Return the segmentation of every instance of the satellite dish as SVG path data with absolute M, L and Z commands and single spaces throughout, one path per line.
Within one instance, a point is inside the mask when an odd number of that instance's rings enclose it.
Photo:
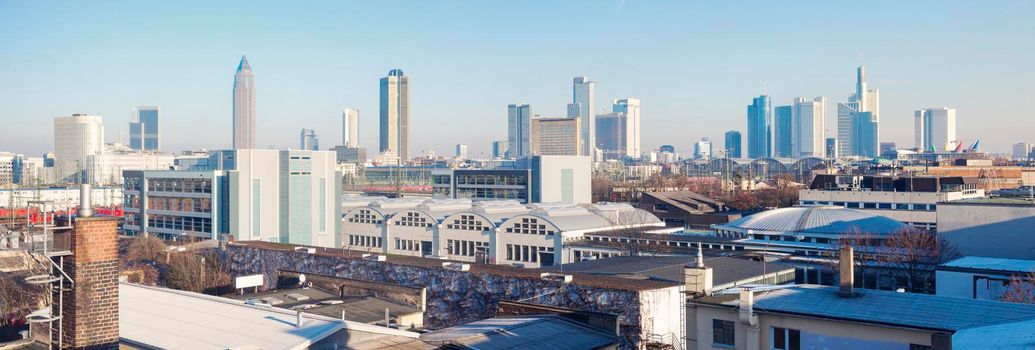
M 299 283 L 301 284 L 305 282 L 306 280 L 306 276 L 304 274 L 300 274 L 298 277 Z

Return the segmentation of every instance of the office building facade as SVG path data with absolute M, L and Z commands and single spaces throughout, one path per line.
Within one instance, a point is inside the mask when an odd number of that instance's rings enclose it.
M 725 136 L 724 145 L 724 153 L 725 157 L 732 158 L 742 158 L 742 134 L 738 131 L 730 130 L 732 131 L 728 131 L 723 135 Z
M 464 144 L 457 144 L 455 147 L 455 157 L 457 158 L 464 159 L 468 158 L 468 145 Z
M 711 141 L 707 138 L 703 138 L 694 144 L 694 158 L 700 160 L 710 160 L 712 156 L 712 146 Z
M 589 80 L 586 76 L 573 78 L 573 85 L 572 102 L 568 107 L 568 118 L 578 118 L 579 124 L 581 144 L 579 148 L 580 152 L 578 155 L 583 155 L 594 156 L 596 145 L 595 111 L 594 107 L 595 101 L 595 87 L 597 82 Z
M 1033 149 L 1033 145 L 1031 143 L 1021 142 L 1013 145 L 1012 149 L 1012 153 L 1013 159 L 1018 160 L 1028 159 L 1031 158 L 1031 154 Z
M 842 156 L 871 157 L 877 157 L 879 137 L 879 90 L 868 88 L 865 78 L 865 68 L 861 65 L 857 70 L 857 80 L 855 92 L 850 95 L 848 102 L 838 103 L 837 125 L 838 129 L 837 139 L 839 143 L 838 148 Z
M 535 155 L 515 160 L 506 161 L 491 167 L 476 169 L 438 169 L 431 172 L 434 197 L 440 198 L 469 199 L 475 200 L 502 199 L 516 200 L 522 203 L 559 202 L 572 203 L 591 203 L 590 179 L 592 175 L 592 160 L 586 156 L 541 156 Z
M 915 111 L 915 137 L 914 135 L 915 146 L 918 150 L 935 152 L 940 151 L 953 150 L 958 141 L 956 137 L 956 109 L 945 107 L 933 107 Z
M 314 151 L 319 150 L 319 138 L 314 129 L 308 129 L 302 128 L 300 134 L 300 149 Z
M 585 144 L 581 137 L 584 133 L 581 132 L 581 124 L 578 119 L 568 118 L 532 118 L 530 132 L 531 136 L 531 153 L 534 155 L 545 155 L 574 156 L 582 154 L 584 150 L 582 148 Z
M 233 95 L 233 142 L 232 144 L 234 149 L 251 149 L 256 147 L 256 91 L 254 77 L 251 67 L 246 57 L 243 55 L 234 76 Z
M 507 147 L 504 158 L 519 158 L 531 154 L 531 134 L 530 134 L 532 114 L 528 104 L 512 104 L 508 106 L 508 134 Z
M 622 113 L 625 117 L 626 122 L 623 128 L 622 144 L 624 145 L 624 155 L 635 159 L 641 157 L 641 141 L 640 100 L 633 98 L 622 99 L 614 100 L 612 106 L 613 113 Z M 602 144 L 599 140 L 596 144 Z
M 343 111 L 342 116 L 343 120 L 342 141 L 342 145 L 355 148 L 359 146 L 359 110 L 352 108 L 348 108 Z
M 773 119 L 773 157 L 789 158 L 794 157 L 795 142 L 794 135 L 796 130 L 793 118 L 793 106 L 778 106 L 774 108 Z
M 506 158 L 509 151 L 509 142 L 505 140 L 492 141 L 492 155 L 493 159 L 501 159 Z
M 160 147 L 159 108 L 156 106 L 140 106 L 135 109 L 133 117 L 130 123 L 130 148 L 139 151 L 157 151 Z
M 54 180 L 58 182 L 79 182 L 82 178 L 82 170 L 86 169 L 88 156 L 104 153 L 104 130 L 102 117 L 83 114 L 74 114 L 71 116 L 54 118 L 54 143 L 55 175 Z
M 620 159 L 629 155 L 627 151 L 626 136 L 628 129 L 627 127 L 630 121 L 623 112 L 615 112 L 613 113 L 597 115 L 596 118 L 596 137 L 598 144 L 606 159 Z
M 839 156 L 839 143 L 837 138 L 830 137 L 832 138 L 826 138 L 825 157 L 831 159 L 837 159 Z
M 798 158 L 811 157 L 823 157 L 825 152 L 825 122 L 826 118 L 825 111 L 826 100 L 823 96 L 811 99 L 799 97 L 794 99 L 792 106 L 792 157 Z
M 168 238 L 187 236 L 203 239 L 217 239 L 224 235 L 233 235 L 235 240 L 256 240 L 327 247 L 339 247 L 341 207 L 341 174 L 335 171 L 335 153 L 327 151 L 263 150 L 250 149 L 214 152 L 210 158 L 211 169 L 188 171 L 124 171 L 125 230 L 129 235 L 153 234 Z
M 748 157 L 753 159 L 771 157 L 771 104 L 769 96 L 762 95 L 753 99 L 752 104 L 747 107 L 747 127 Z
M 380 146 L 379 150 L 381 153 L 390 152 L 404 162 L 410 160 L 409 148 L 410 126 L 410 105 L 408 77 L 399 69 L 392 69 L 387 76 L 380 79 Z

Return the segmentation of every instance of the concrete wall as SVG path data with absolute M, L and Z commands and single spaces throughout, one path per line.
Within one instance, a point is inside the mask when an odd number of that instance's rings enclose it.
M 682 285 L 675 286 L 648 281 L 636 282 L 641 284 L 658 283 L 658 288 L 615 288 L 601 287 L 601 280 L 613 281 L 616 286 L 631 283 L 627 280 L 596 277 L 596 283 L 579 283 L 579 275 L 573 283 L 564 284 L 539 278 L 538 272 L 490 265 L 476 265 L 476 271 L 461 272 L 442 269 L 440 261 L 431 259 L 392 256 L 385 262 L 370 261 L 322 250 L 312 254 L 291 251 L 289 246 L 275 245 L 279 249 L 270 248 L 262 244 L 229 244 L 225 252 L 231 274 L 235 276 L 263 273 L 266 277 L 266 286 L 274 286 L 278 270 L 282 269 L 369 281 L 391 283 L 414 288 L 427 287 L 427 308 L 423 324 L 430 329 L 440 329 L 495 316 L 497 305 L 502 299 L 589 311 L 619 314 L 620 335 L 623 340 L 623 348 L 633 348 L 639 344 L 642 338 L 651 334 L 671 333 L 678 330 L 678 316 L 682 311 L 680 304 Z
M 983 204 L 943 204 L 938 205 L 938 234 L 958 246 L 964 255 L 1019 259 L 1035 259 L 1035 206 Z

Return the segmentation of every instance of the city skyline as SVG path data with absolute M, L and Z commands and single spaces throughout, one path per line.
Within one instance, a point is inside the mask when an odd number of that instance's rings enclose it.
M 828 27 L 828 20 L 810 20 L 794 28 L 779 28 L 765 35 L 765 45 L 774 54 L 746 59 L 736 44 L 751 32 L 750 19 L 732 8 L 686 4 L 631 3 L 603 6 L 591 3 L 531 4 L 526 8 L 545 26 L 507 43 L 512 49 L 498 43 L 519 34 L 502 26 L 480 35 L 465 33 L 472 28 L 501 19 L 492 6 L 472 4 L 456 15 L 436 4 L 411 4 L 426 10 L 424 15 L 404 14 L 403 25 L 369 39 L 357 39 L 358 32 L 333 24 L 329 18 L 348 10 L 360 15 L 385 10 L 377 5 L 326 4 L 326 14 L 288 8 L 286 16 L 313 15 L 313 22 L 294 29 L 280 25 L 268 29 L 236 28 L 244 19 L 225 19 L 233 6 L 213 3 L 212 13 L 199 17 L 198 28 L 174 30 L 177 15 L 193 11 L 187 4 L 169 4 L 164 16 L 152 8 L 140 10 L 149 21 L 137 31 L 127 31 L 137 7 L 125 2 L 98 8 L 70 3 L 68 12 L 49 13 L 42 4 L 3 2 L 3 28 L 14 35 L 0 40 L 19 51 L 0 54 L 0 73 L 9 78 L 0 83 L 0 115 L 25 122 L 10 126 L 12 136 L 0 141 L 0 148 L 33 155 L 52 150 L 43 128 L 55 117 L 81 112 L 105 117 L 108 142 L 117 141 L 133 115 L 126 110 L 141 104 L 162 105 L 162 151 L 231 148 L 230 93 L 226 88 L 227 62 L 247 53 L 264 85 L 258 97 L 257 147 L 286 148 L 298 143 L 294 131 L 308 126 L 329 137 L 324 146 L 340 145 L 340 111 L 347 106 L 373 111 L 378 103 L 373 81 L 395 66 L 405 70 L 421 82 L 414 91 L 411 154 L 447 154 L 458 141 L 471 145 L 471 156 L 489 156 L 492 141 L 506 138 L 506 124 L 482 121 L 503 119 L 501 107 L 516 100 L 532 104 L 544 115 L 564 115 L 572 76 L 586 75 L 597 81 L 595 110 L 603 111 L 611 99 L 634 96 L 643 102 L 642 150 L 672 143 L 684 155 L 701 136 L 718 140 L 727 129 L 745 131 L 741 101 L 757 93 L 758 82 L 766 79 L 773 105 L 789 105 L 795 96 L 827 96 L 827 136 L 835 135 L 835 104 L 844 100 L 859 53 L 864 54 L 871 84 L 883 89 L 881 139 L 907 147 L 913 139 L 913 111 L 930 106 L 949 106 L 959 111 L 959 137 L 969 144 L 979 137 L 987 151 L 1007 153 L 1015 142 L 1027 142 L 1034 128 L 1020 124 L 1035 104 L 1024 97 L 1035 79 L 1024 63 L 1033 60 L 1033 45 L 1021 39 L 1035 27 L 1016 15 L 1019 6 L 955 4 L 919 11 L 902 11 L 916 20 L 954 18 L 953 28 L 935 23 L 927 28 L 901 22 L 901 15 L 870 6 L 843 26 Z M 648 37 L 639 51 L 589 61 L 563 58 L 518 64 L 507 55 L 518 48 L 537 58 L 575 35 L 596 42 Z M 634 30 L 580 29 L 564 22 L 558 12 L 581 10 L 593 15 L 593 23 L 625 18 L 643 23 L 661 8 L 667 9 L 659 20 Z M 472 70 L 510 83 L 491 90 L 458 84 Z M 759 5 L 777 14 L 805 8 L 816 13 L 834 13 L 845 5 L 812 3 L 790 6 Z M 900 53 L 902 46 L 919 48 L 952 47 L 954 53 L 935 60 Z M 378 132 L 373 113 L 362 116 L 361 145 L 373 149 Z M 375 52 L 393 39 L 416 44 L 385 61 Z M 67 23 L 74 13 L 88 14 L 97 30 L 84 35 Z M 146 34 L 156 38 L 152 49 L 132 51 L 114 46 L 119 42 L 135 41 Z M 433 24 L 424 16 L 437 15 L 447 19 L 474 13 L 487 14 L 484 18 L 447 25 Z M 278 9 L 260 3 L 244 13 L 247 20 L 274 18 Z M 852 23 L 871 29 L 872 35 L 842 46 L 834 37 L 860 34 Z M 822 31 L 829 31 L 813 43 L 783 40 L 787 35 Z M 667 65 L 674 80 L 657 87 L 651 71 Z M 51 74 L 62 74 L 65 87 L 44 83 Z M 157 58 L 184 47 L 197 53 Z M 689 25 L 672 19 L 686 16 L 705 19 Z M 457 47 L 448 38 L 460 35 L 469 41 Z M 471 128 L 459 138 L 448 131 L 459 127 Z M 885 3 L 888 8 L 922 5 Z M 349 38 L 345 44 L 326 45 L 340 38 Z M 218 35 L 206 39 L 204 31 L 213 29 Z M 893 35 L 898 32 L 911 32 L 912 39 Z M 299 34 L 313 35 L 305 40 L 291 41 Z M 820 50 L 805 58 L 800 50 Z M 165 69 L 145 69 L 155 63 Z M 313 79 L 327 73 L 332 79 Z

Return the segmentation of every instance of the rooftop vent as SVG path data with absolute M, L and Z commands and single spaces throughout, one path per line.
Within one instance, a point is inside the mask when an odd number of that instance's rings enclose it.
M 373 261 L 377 261 L 382 262 L 386 261 L 386 257 L 385 255 L 375 254 L 363 254 L 362 257 L 364 260 Z
M 470 269 L 470 264 L 461 263 L 457 262 L 443 262 L 442 267 L 447 270 L 458 271 L 469 271 Z
M 541 279 L 551 281 L 555 281 L 563 283 L 569 283 L 573 281 L 573 276 L 568 274 L 555 273 L 549 272 L 545 272 L 540 274 Z
M 305 247 L 295 247 L 294 250 L 296 252 L 300 252 L 309 254 L 313 254 L 317 253 L 315 248 Z

